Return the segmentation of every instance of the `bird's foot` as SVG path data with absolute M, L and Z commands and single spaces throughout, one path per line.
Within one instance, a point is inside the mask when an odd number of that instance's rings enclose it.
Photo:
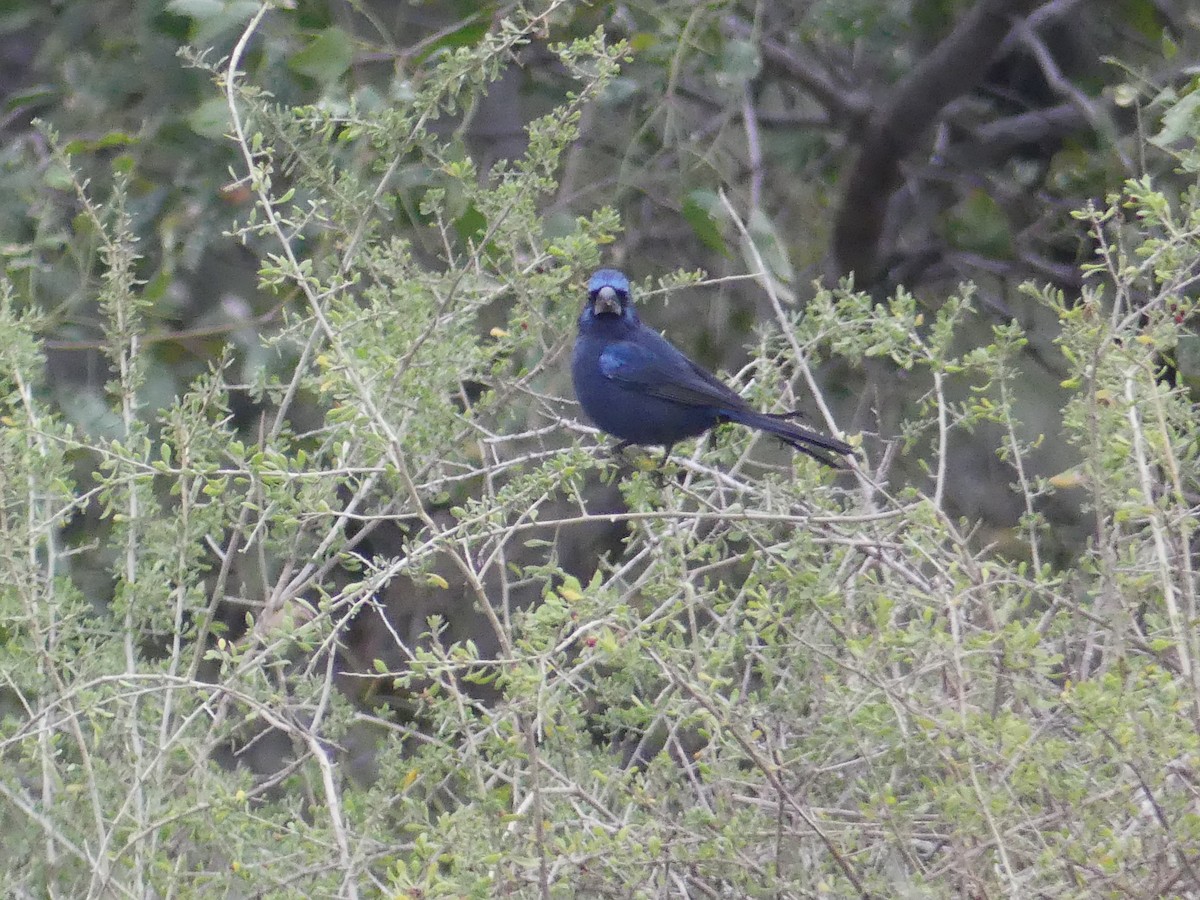
M 629 441 L 621 441 L 613 447 L 610 453 L 610 457 L 618 462 L 627 463 L 637 470 L 652 473 L 657 483 L 660 487 L 664 486 L 673 469 L 670 465 L 670 457 L 674 444 L 665 446 L 662 456 L 656 459 L 650 455 L 642 454 L 632 456 L 626 452 L 636 445 Z
M 621 441 L 612 448 L 609 453 L 610 457 L 619 461 L 623 461 L 627 458 L 625 451 L 633 445 L 628 441 Z
M 666 486 L 669 475 L 673 474 L 673 470 L 667 467 L 670 461 L 670 455 L 674 445 L 675 444 L 665 445 L 662 456 L 654 467 L 653 471 L 655 480 L 657 485 L 660 489 Z

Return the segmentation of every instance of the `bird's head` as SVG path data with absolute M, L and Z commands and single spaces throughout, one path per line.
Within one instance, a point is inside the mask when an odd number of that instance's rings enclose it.
M 624 319 L 633 322 L 638 320 L 632 304 L 630 282 L 622 272 L 614 269 L 600 269 L 591 276 L 588 283 L 588 300 L 583 312 L 584 317 L 593 317 L 600 320 Z

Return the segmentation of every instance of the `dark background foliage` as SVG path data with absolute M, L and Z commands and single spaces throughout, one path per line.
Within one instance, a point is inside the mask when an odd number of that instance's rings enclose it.
M 754 324 L 770 318 L 762 290 L 746 280 L 745 244 L 716 196 L 723 189 L 743 215 L 779 288 L 803 299 L 815 283 L 848 276 L 881 298 L 901 283 L 931 309 L 963 279 L 976 283 L 987 318 L 1019 321 L 1029 332 L 1029 392 L 1050 402 L 1024 414 L 1035 425 L 1057 412 L 1052 332 L 1016 289 L 1027 278 L 1077 292 L 1095 244 L 1068 214 L 1144 172 L 1169 178 L 1173 161 L 1142 142 L 1160 128 L 1134 101 L 1183 86 L 1196 49 L 1195 16 L 1182 4 L 1112 1 L 997 3 L 862 3 L 556 6 L 542 34 L 512 51 L 493 83 L 462 112 L 438 118 L 433 131 L 472 156 L 480 173 L 525 151 L 527 123 L 561 101 L 572 86 L 546 44 L 605 25 L 607 35 L 630 40 L 635 55 L 601 101 L 584 109 L 580 140 L 564 155 L 559 187 L 541 210 L 551 230 L 608 203 L 622 213 L 623 234 L 607 258 L 637 278 L 701 269 L 722 282 L 650 317 L 708 365 L 737 367 Z M 70 191 L 46 191 L 54 175 L 43 137 L 28 124 L 37 115 L 58 129 L 89 178 L 107 180 L 114 161 L 132 174 L 130 205 L 154 328 L 148 347 L 157 365 L 146 387 L 160 406 L 232 343 L 249 365 L 262 364 L 257 335 L 278 326 L 280 299 L 257 292 L 253 276 L 263 249 L 229 240 L 228 225 L 252 199 L 230 181 L 225 106 L 205 75 L 176 57 L 183 43 L 227 54 L 250 3 L 14 3 L 7 14 L 5 247 L 20 286 L 52 314 L 52 382 L 78 422 L 102 428 L 98 325 L 88 297 L 95 261 L 69 239 L 77 204 Z M 378 107 L 409 90 L 436 55 L 477 41 L 506 10 L 474 4 L 303 4 L 270 22 L 246 58 L 252 74 L 281 103 L 358 101 Z M 841 370 L 834 397 L 843 427 L 892 437 L 915 386 L 897 386 L 895 371 Z M 986 441 L 960 448 L 958 511 L 1003 528 L 1019 510 Z M 416 162 L 396 169 L 401 205 L 392 224 L 434 268 L 443 252 L 415 207 L 429 179 Z M 1072 459 L 1050 447 L 1041 466 L 1048 475 L 1067 467 Z M 1067 533 L 1078 510 L 1051 510 Z M 352 168 L 370 164 L 362 156 L 337 161 Z M 458 228 L 478 225 L 464 209 Z

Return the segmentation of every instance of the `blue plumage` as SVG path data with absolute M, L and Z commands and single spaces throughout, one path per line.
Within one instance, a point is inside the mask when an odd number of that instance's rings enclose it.
M 682 353 L 659 334 L 641 323 L 632 304 L 630 282 L 616 269 L 600 269 L 589 280 L 587 301 L 579 318 L 571 372 L 577 396 L 586 414 L 599 428 L 621 440 L 621 448 L 630 444 L 663 444 L 668 456 L 674 443 L 700 434 L 724 421 L 736 422 L 774 434 L 790 445 L 830 466 L 838 467 L 839 463 L 817 449 L 845 455 L 853 449 L 843 442 L 802 429 L 781 417 L 756 412 L 742 397 Z

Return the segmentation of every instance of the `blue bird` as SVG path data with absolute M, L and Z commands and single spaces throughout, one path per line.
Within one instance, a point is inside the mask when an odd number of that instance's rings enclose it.
M 780 416 L 757 412 L 741 396 L 681 352 L 654 330 L 641 323 L 632 303 L 630 283 L 624 274 L 615 269 L 600 269 L 588 281 L 588 298 L 578 321 L 578 333 L 573 352 L 572 375 L 576 395 L 586 414 L 600 429 L 619 439 L 618 452 L 632 444 L 665 446 L 664 462 L 676 442 L 699 435 L 723 422 L 734 422 L 773 434 L 796 449 L 832 467 L 840 468 L 839 462 L 819 450 L 841 455 L 852 454 L 852 448 L 844 442 L 808 431 L 786 420 L 793 414 Z

